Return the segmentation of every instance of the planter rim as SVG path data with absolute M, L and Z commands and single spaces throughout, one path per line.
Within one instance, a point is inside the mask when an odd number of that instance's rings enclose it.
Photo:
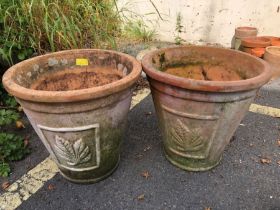
M 124 90 L 133 85 L 138 78 L 141 73 L 142 68 L 140 63 L 133 57 L 129 55 L 119 52 L 110 50 L 96 49 L 76 49 L 72 50 L 66 50 L 47 54 L 28 59 L 17 64 L 11 67 L 7 70 L 3 76 L 2 81 L 5 88 L 9 93 L 18 98 L 30 101 L 41 102 L 53 103 L 60 102 L 71 102 L 88 100 L 103 97 Z M 131 62 L 133 67 L 130 73 L 123 78 L 117 81 L 101 86 L 84 89 L 77 90 L 63 91 L 49 91 L 35 90 L 24 87 L 18 84 L 13 80 L 13 76 L 17 71 L 19 69 L 29 66 L 33 63 L 35 63 L 41 59 L 47 59 L 54 56 L 61 56 L 70 54 L 81 53 L 87 53 L 102 52 L 106 52 L 119 55 L 124 57 Z
M 256 27 L 246 26 L 239 26 L 241 27 L 236 27 L 236 30 L 240 30 L 249 31 L 255 31 L 258 29 Z
M 203 46 L 178 46 L 172 47 L 164 48 L 151 52 L 144 56 L 142 63 L 143 69 L 147 74 L 151 78 L 164 83 L 167 84 L 182 88 L 200 91 L 211 92 L 233 92 L 250 90 L 258 88 L 269 81 L 271 77 L 272 73 L 270 70 L 269 64 L 261 59 L 243 52 L 238 51 L 234 50 L 215 47 Z M 263 70 L 264 69 L 262 73 L 255 77 L 248 79 L 244 80 L 232 81 L 210 81 L 189 79 L 176 76 L 166 73 L 160 71 L 155 68 L 152 64 L 152 58 L 157 54 L 162 52 L 171 51 L 179 48 L 184 48 L 189 49 L 194 48 L 203 50 L 204 49 L 210 49 L 215 50 L 226 51 L 230 52 L 234 55 L 241 55 L 247 57 L 249 57 L 264 66 Z
M 280 46 L 269 46 L 265 48 L 266 52 L 268 52 L 272 54 L 274 53 L 270 51 L 272 49 L 278 49 L 280 52 Z M 274 55 L 275 55 L 276 54 L 274 54 Z
M 265 47 L 270 46 L 271 42 L 272 41 L 268 38 L 261 36 L 257 36 L 255 37 L 250 37 L 242 38 L 241 45 L 247 47 L 253 48 L 260 47 Z

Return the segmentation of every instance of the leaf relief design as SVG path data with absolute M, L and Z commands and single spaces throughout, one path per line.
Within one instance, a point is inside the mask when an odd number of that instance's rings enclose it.
M 89 148 L 82 140 L 82 138 L 78 140 L 73 143 L 71 143 L 63 138 L 56 135 L 55 138 L 56 143 L 55 147 L 56 153 L 70 165 L 72 166 L 76 166 L 76 165 L 88 162 L 91 158 L 91 154 Z
M 178 150 L 185 152 L 198 151 L 204 146 L 203 141 L 204 143 L 203 139 L 200 134 L 200 130 L 198 129 L 189 129 L 187 125 L 185 125 L 182 121 L 178 119 L 176 124 L 175 126 L 171 128 L 171 133 L 173 141 L 176 145 Z

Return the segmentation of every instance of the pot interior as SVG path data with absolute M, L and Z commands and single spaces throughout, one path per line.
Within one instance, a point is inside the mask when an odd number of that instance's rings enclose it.
M 264 65 L 260 62 L 256 62 L 256 58 L 235 51 L 216 48 L 206 47 L 177 47 L 175 48 L 170 48 L 159 51 L 152 56 L 151 61 L 152 65 L 156 70 L 167 73 L 177 76 L 192 79 L 198 80 L 219 81 L 229 81 L 244 80 L 249 79 L 255 77 L 259 75 L 264 71 Z
M 63 91 L 85 89 L 105 85 L 114 82 L 123 78 L 130 74 L 132 72 L 133 66 L 132 62 L 126 57 L 119 54 L 108 51 L 91 50 L 85 51 L 71 51 L 71 53 L 65 51 L 37 57 L 18 64 L 17 73 L 12 76 L 15 83 L 26 88 L 31 89 L 49 91 Z

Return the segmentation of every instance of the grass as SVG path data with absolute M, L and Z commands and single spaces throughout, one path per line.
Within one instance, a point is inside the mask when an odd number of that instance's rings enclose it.
M 139 19 L 135 21 L 130 20 L 128 21 L 124 28 L 124 33 L 127 37 L 132 39 L 136 41 L 148 42 L 154 40 L 155 36 L 156 36 L 156 32 L 154 29 L 150 29 L 142 20 Z
M 0 40 L 0 53 L 4 59 L 9 58 L 10 65 L 13 60 L 22 60 L 31 55 L 34 51 L 38 54 L 43 54 L 47 52 L 51 52 L 68 49 L 83 48 L 116 48 L 116 43 L 115 38 L 121 34 L 121 22 L 115 6 L 115 2 L 110 0 L 19 0 L 11 0 L 7 4 L 8 0 L 3 0 L 7 2 L 0 6 L 0 32 L 3 34 Z

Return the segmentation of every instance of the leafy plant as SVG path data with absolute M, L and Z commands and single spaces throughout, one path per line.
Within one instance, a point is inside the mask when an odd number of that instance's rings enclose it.
M 0 149 L 1 147 L 0 155 L 0 159 L 3 160 L 8 161 L 12 161 L 21 160 L 27 153 L 28 155 L 28 149 L 25 147 L 23 138 L 14 134 L 0 133 Z
M 136 40 L 137 41 L 141 41 L 146 42 L 151 41 L 155 38 L 156 32 L 154 29 L 149 29 L 149 27 L 145 24 L 143 20 L 139 20 L 135 21 L 129 20 L 125 26 L 124 29 L 125 34 L 129 37 Z
M 19 115 L 16 111 L 12 110 L 2 109 L 0 111 L 0 126 L 11 124 L 13 122 L 19 119 Z
M 77 48 L 112 48 L 116 47 L 115 38 L 121 33 L 120 26 L 120 19 L 117 11 L 115 8 L 115 2 L 110 0 L 21 0 L 1 0 L 0 11 L 0 31 L 1 35 L 0 42 L 0 54 L 5 61 L 10 65 L 17 61 L 23 60 L 29 57 L 34 53 L 41 54 L 51 51 L 56 51 Z
M 175 38 L 175 44 L 179 45 L 183 43 L 182 42 L 186 41 L 182 38 L 181 37 L 181 33 L 185 32 L 184 31 L 184 26 L 182 25 L 182 21 L 183 17 L 182 17 L 181 13 L 178 13 L 177 15 L 176 22 L 176 26 L 175 30 L 177 34 Z
M 11 171 L 9 164 L 8 164 L 4 162 L 0 162 L 0 176 L 5 177 L 7 177 Z
M 10 167 L 8 163 L 10 161 L 14 161 L 19 160 L 25 157 L 25 155 L 29 153 L 29 151 L 27 147 L 24 142 L 24 139 L 20 136 L 13 134 L 6 133 L 4 132 L 0 132 L 0 176 L 8 176 L 10 172 Z M 20 116 L 18 112 L 16 107 L 18 106 L 14 98 L 10 96 L 6 93 L 1 84 L 0 89 L 0 97 L 1 101 L 0 108 L 0 125 L 1 131 L 2 131 L 2 126 L 5 126 L 15 122 L 16 121 L 20 118 Z

